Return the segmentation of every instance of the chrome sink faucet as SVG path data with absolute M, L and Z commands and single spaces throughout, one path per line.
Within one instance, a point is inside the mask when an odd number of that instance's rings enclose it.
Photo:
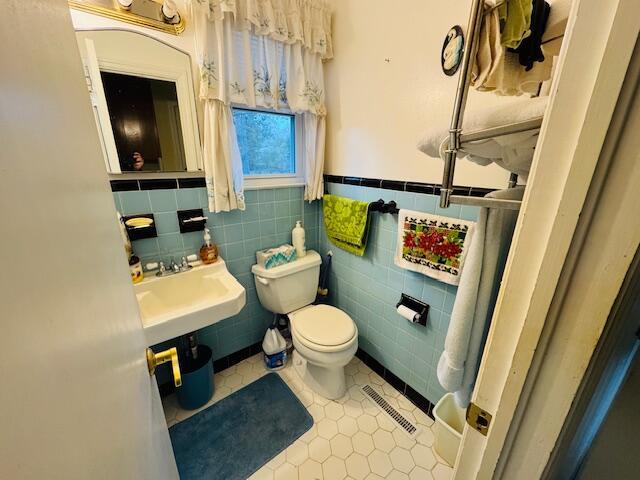
M 159 267 L 156 276 L 161 277 L 167 276 L 179 273 L 188 271 L 193 268 L 188 262 L 185 256 L 183 256 L 180 263 L 176 263 L 172 257 L 168 269 L 165 265 L 163 261 L 158 262 Z

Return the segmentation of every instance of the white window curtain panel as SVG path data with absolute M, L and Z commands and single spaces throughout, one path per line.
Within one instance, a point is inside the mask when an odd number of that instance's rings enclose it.
M 195 25 L 197 59 L 200 70 L 200 97 L 205 106 L 204 158 L 210 209 L 217 212 L 238 208 L 244 209 L 242 166 L 232 120 L 231 105 L 235 104 L 294 113 L 302 117 L 303 137 L 300 150 L 305 171 L 305 199 L 310 201 L 322 197 L 326 113 L 322 61 L 332 57 L 331 14 L 329 6 L 323 0 L 191 0 L 193 21 Z

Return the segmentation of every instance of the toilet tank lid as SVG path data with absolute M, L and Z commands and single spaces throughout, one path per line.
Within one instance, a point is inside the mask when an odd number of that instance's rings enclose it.
M 267 269 L 255 263 L 252 267 L 252 273 L 261 277 L 273 279 L 282 277 L 305 270 L 311 268 L 316 267 L 321 264 L 321 258 L 319 254 L 312 250 L 308 250 L 305 256 L 292 262 L 268 269 Z

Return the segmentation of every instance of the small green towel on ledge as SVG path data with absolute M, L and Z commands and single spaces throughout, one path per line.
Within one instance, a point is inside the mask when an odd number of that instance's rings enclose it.
M 325 194 L 323 197 L 323 210 L 324 222 L 328 238 L 336 246 L 348 252 L 359 256 L 363 256 L 365 251 L 367 241 L 369 226 L 368 203 L 366 202 Z

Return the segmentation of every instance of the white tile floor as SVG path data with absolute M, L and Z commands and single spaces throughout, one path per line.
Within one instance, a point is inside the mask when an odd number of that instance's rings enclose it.
M 257 480 L 270 479 L 329 480 L 352 479 L 357 480 L 400 479 L 423 480 L 448 480 L 452 470 L 433 450 L 432 420 L 358 359 L 354 358 L 346 368 L 348 391 L 344 397 L 336 401 L 330 401 L 313 392 L 305 385 L 290 364 L 278 373 L 309 411 L 314 420 L 314 426 L 306 433 L 255 473 L 251 478 Z M 249 358 L 215 376 L 215 395 L 203 409 L 266 374 L 260 354 Z M 415 441 L 406 435 L 361 392 L 360 386 L 370 383 L 394 407 L 406 418 L 419 425 L 420 432 Z M 163 400 L 168 426 L 182 421 L 197 412 L 181 410 L 173 394 Z

